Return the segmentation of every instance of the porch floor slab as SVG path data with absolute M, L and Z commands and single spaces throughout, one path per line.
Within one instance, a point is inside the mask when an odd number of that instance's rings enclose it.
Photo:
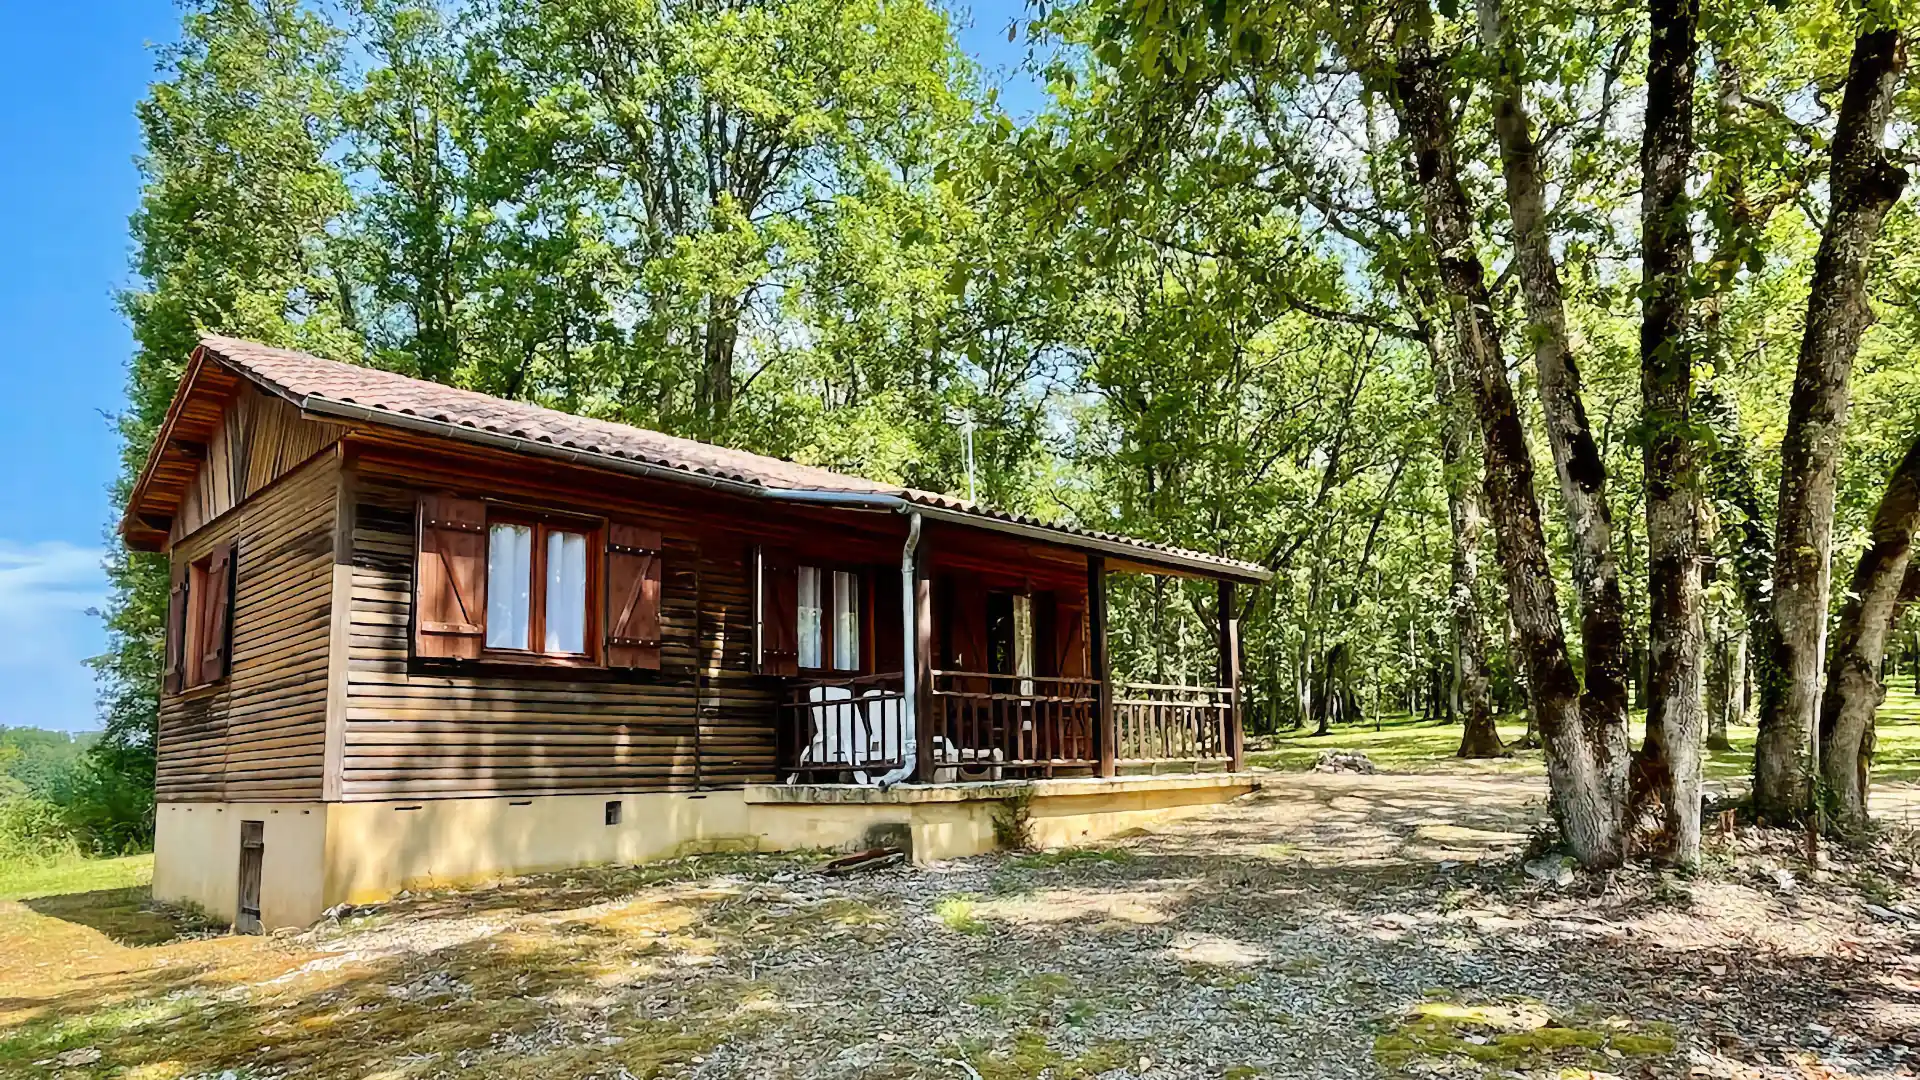
M 1182 792 L 1215 792 L 1225 798 L 1224 789 L 1254 790 L 1262 785 L 1258 774 L 1248 771 L 984 781 L 929 784 L 901 784 L 885 790 L 869 785 L 839 784 L 749 784 L 744 791 L 746 803 L 764 805 L 907 805 L 998 801 L 1024 795 L 1039 799 Z

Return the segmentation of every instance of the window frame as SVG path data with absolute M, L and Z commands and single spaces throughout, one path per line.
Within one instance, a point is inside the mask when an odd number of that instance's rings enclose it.
M 491 574 L 493 552 L 492 529 L 499 524 L 523 525 L 532 529 L 529 575 L 528 648 L 521 649 L 488 645 L 484 631 L 480 659 L 485 662 L 547 667 L 596 668 L 605 667 L 604 582 L 606 551 L 606 519 L 486 501 L 486 573 Z M 583 640 L 583 653 L 548 653 L 534 643 L 544 643 L 547 601 L 546 582 L 548 536 L 556 531 L 584 534 L 587 548 Z
M 820 573 L 821 651 L 822 666 L 812 667 L 796 664 L 799 677 L 820 680 L 854 677 L 868 673 L 871 650 L 871 583 L 868 578 L 870 568 L 863 564 L 828 561 L 799 556 L 795 558 L 796 594 L 794 636 L 797 654 L 801 636 L 799 623 L 798 576 L 808 568 Z M 857 594 L 854 614 L 856 659 L 853 668 L 835 667 L 839 646 L 835 631 L 836 573 L 846 573 L 852 576 Z
M 186 569 L 184 610 L 180 625 L 182 670 L 181 693 L 191 693 L 219 685 L 225 678 L 201 681 L 200 676 L 210 644 L 208 640 L 209 628 L 204 599 L 207 590 L 211 588 L 213 551 L 188 562 Z

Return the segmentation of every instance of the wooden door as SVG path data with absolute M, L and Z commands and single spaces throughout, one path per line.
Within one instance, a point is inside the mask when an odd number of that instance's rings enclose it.
M 246 820 L 241 822 L 238 909 L 234 925 L 235 933 L 257 934 L 262 932 L 260 904 L 264 846 L 262 821 Z

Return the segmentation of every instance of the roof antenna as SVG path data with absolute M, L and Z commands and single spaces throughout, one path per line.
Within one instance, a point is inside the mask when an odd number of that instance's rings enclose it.
M 961 425 L 963 432 L 968 489 L 968 502 L 973 503 L 977 502 L 975 485 L 974 430 L 974 421 L 970 413 L 950 406 L 947 411 L 948 422 Z

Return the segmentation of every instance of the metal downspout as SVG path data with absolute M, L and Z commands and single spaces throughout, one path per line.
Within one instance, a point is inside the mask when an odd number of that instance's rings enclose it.
M 885 790 L 911 777 L 917 766 L 917 595 L 915 578 L 917 549 L 922 529 L 922 515 L 917 512 L 910 512 L 908 537 L 903 548 L 901 569 L 903 629 L 903 682 L 902 715 L 904 728 L 901 765 L 880 777 L 877 781 L 878 788 Z

